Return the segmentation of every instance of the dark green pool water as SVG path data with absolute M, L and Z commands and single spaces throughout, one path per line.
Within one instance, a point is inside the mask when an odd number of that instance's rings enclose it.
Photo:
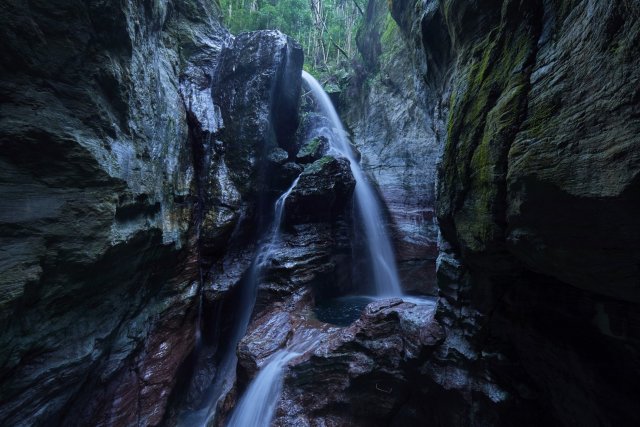
M 366 296 L 347 296 L 337 298 L 324 300 L 319 302 L 314 309 L 316 316 L 320 321 L 338 326 L 347 326 L 357 320 L 365 307 L 376 299 Z

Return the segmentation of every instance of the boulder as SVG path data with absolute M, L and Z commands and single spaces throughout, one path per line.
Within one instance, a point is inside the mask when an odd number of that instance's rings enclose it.
M 291 223 L 320 222 L 329 221 L 343 213 L 352 195 L 355 185 L 355 181 L 351 172 L 349 161 L 343 158 L 336 158 L 329 156 L 324 156 L 305 167 L 297 183 L 286 202 L 286 222 Z
M 299 44 L 280 32 L 267 30 L 239 34 L 222 52 L 220 66 L 217 71 L 212 92 L 215 104 L 220 106 L 222 118 L 225 125 L 218 136 L 225 148 L 225 161 L 230 171 L 234 183 L 242 194 L 253 193 L 262 187 L 266 172 L 259 164 L 278 146 L 291 154 L 295 145 L 295 133 L 297 129 L 303 53 Z
M 321 135 L 311 139 L 302 145 L 296 156 L 296 160 L 298 163 L 305 164 L 314 162 L 318 160 L 326 153 L 329 148 L 329 143 L 328 139 L 324 136 Z
M 299 172 L 299 168 L 287 163 L 298 124 L 298 113 L 303 55 L 302 50 L 296 42 L 278 31 L 258 31 L 241 34 L 227 42 L 221 52 L 219 64 L 208 87 L 219 126 L 211 132 L 204 130 L 191 136 L 198 150 L 200 167 L 198 171 L 200 192 L 203 199 L 199 240 L 203 253 L 210 263 L 223 256 L 229 239 L 242 217 L 253 224 L 242 226 L 245 236 L 233 236 L 237 238 L 250 238 L 251 233 L 258 232 L 255 228 L 259 222 L 255 215 L 264 215 L 261 198 L 266 194 L 276 196 L 287 188 Z M 196 123 L 208 122 L 199 118 Z
M 311 350 L 290 362 L 275 422 L 279 425 L 301 425 L 344 425 L 367 426 L 389 425 L 396 411 L 408 398 L 417 385 L 414 381 L 416 373 L 412 372 L 410 366 L 428 354 L 443 338 L 442 329 L 434 319 L 436 302 L 426 300 L 409 302 L 397 298 L 370 303 L 364 310 L 360 318 L 349 327 L 327 329 L 320 335 Z

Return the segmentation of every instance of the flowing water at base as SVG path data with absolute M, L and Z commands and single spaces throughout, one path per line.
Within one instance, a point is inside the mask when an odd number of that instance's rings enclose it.
M 286 348 L 275 353 L 252 381 L 233 411 L 228 423 L 227 427 L 269 427 L 273 418 L 280 397 L 283 380 L 284 372 L 288 362 L 312 349 L 316 343 L 320 332 L 313 330 L 306 330 L 304 335 L 293 337 Z
M 237 346 L 246 333 L 255 304 L 259 281 L 264 268 L 268 263 L 277 247 L 280 237 L 280 230 L 284 215 L 286 200 L 298 183 L 299 176 L 286 192 L 275 201 L 273 222 L 265 234 L 257 250 L 256 255 L 241 285 L 237 317 L 233 325 L 233 330 L 227 344 L 227 349 L 218 365 L 214 381 L 205 394 L 205 404 L 202 409 L 185 414 L 180 419 L 178 425 L 186 427 L 193 427 L 208 426 L 215 418 L 218 404 L 230 391 L 235 381 L 236 375 L 237 358 L 236 351 Z
M 367 264 L 371 270 L 374 287 L 375 295 L 388 297 L 401 296 L 402 291 L 391 241 L 385 228 L 382 212 L 382 207 L 373 188 L 367 179 L 357 160 L 349 143 L 346 132 L 329 97 L 316 79 L 303 70 L 302 77 L 308 86 L 321 112 L 329 119 L 333 127 L 332 132 L 334 137 L 330 139 L 331 147 L 350 162 L 350 167 L 356 183 L 355 191 L 356 207 L 364 230 L 367 248 Z

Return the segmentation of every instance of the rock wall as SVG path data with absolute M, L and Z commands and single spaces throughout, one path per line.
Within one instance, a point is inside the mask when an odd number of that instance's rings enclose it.
M 234 299 L 276 198 L 302 173 L 287 203 L 280 249 L 274 252 L 260 284 L 255 316 L 241 345 L 238 392 L 269 356 L 302 333 L 318 334 L 318 347 L 296 360 L 287 377 L 276 420 L 286 426 L 303 420 L 331 425 L 636 425 L 640 377 L 640 220 L 640 109 L 640 7 L 636 1 L 559 0 L 403 1 L 370 0 L 358 41 L 368 71 L 357 76 L 347 94 L 352 102 L 344 112 L 367 171 L 378 183 L 392 223 L 405 283 L 413 290 L 432 291 L 437 229 L 433 220 L 434 205 L 443 239 L 439 242 L 437 308 L 392 300 L 368 306 L 359 321 L 343 329 L 321 323 L 312 314 L 315 299 L 348 290 L 352 264 L 349 202 L 354 183 L 344 160 L 327 157 L 327 142 L 305 133 L 317 118 L 307 113 L 297 134 L 301 59 L 300 46 L 278 32 L 249 33 L 233 38 L 218 23 L 213 3 L 198 0 L 107 2 L 64 1 L 55 3 L 6 1 L 1 7 L 0 129 L 0 425 L 155 425 L 173 422 L 184 401 L 193 406 L 215 373 L 215 359 L 234 314 Z M 191 359 L 198 323 L 210 325 L 197 361 Z M 192 383 L 175 385 L 195 372 Z
M 361 155 L 361 164 L 366 173 L 373 179 L 388 210 L 402 281 L 406 289 L 424 293 L 435 292 L 435 260 L 437 256 L 438 229 L 435 222 L 435 192 L 436 164 L 442 148 L 446 113 L 439 102 L 444 86 L 434 79 L 428 80 L 428 67 L 423 53 L 421 40 L 408 33 L 403 33 L 392 17 L 385 0 L 370 0 L 367 6 L 363 27 L 358 31 L 357 44 L 364 62 L 356 71 L 348 88 L 343 94 L 343 118 Z
M 218 23 L 212 2 L 175 1 L 88 2 L 70 0 L 59 2 L 4 2 L 1 9 L 2 40 L 0 138 L 0 231 L 2 243 L 0 267 L 0 425 L 156 425 L 161 421 L 169 393 L 176 381 L 176 370 L 193 348 L 195 312 L 193 302 L 199 285 L 195 228 L 198 195 L 187 119 L 188 95 L 211 85 L 210 76 L 227 33 Z
M 197 416 L 197 410 L 215 403 L 207 400 L 207 389 L 220 373 L 221 360 L 228 348 L 236 326 L 250 321 L 240 317 L 247 305 L 254 306 L 250 328 L 268 329 L 294 296 L 304 293 L 311 302 L 316 295 L 338 293 L 351 285 L 350 207 L 355 184 L 347 159 L 330 157 L 327 137 L 314 135 L 318 118 L 311 96 L 301 97 L 302 49 L 297 43 L 278 31 L 258 31 L 239 34 L 223 48 L 214 76 L 209 107 L 197 100 L 190 112 L 194 150 L 203 153 L 198 169 L 202 207 L 199 219 L 199 240 L 203 264 L 209 264 L 203 272 L 202 342 L 197 355 L 184 365 L 186 381 L 176 389 L 167 421 L 171 425 L 181 417 Z M 240 367 L 230 390 L 222 390 L 213 424 L 223 423 L 251 376 L 255 375 L 255 366 L 244 367 L 245 345 L 269 355 L 285 343 L 265 334 L 248 332 L 239 348 Z M 275 201 L 296 181 L 287 199 L 278 238 L 274 239 Z M 212 112 L 214 118 L 207 120 L 207 112 Z
M 605 5 L 593 2 L 504 2 L 502 8 L 486 6 L 493 13 L 482 13 L 454 1 L 442 5 L 458 53 L 447 142 L 442 163 L 438 213 L 444 236 L 457 247 L 468 263 L 492 268 L 491 273 L 499 274 L 521 268 L 544 274 L 585 290 L 627 301 L 638 302 L 639 252 L 636 244 L 640 225 L 635 219 L 639 207 L 637 190 L 640 152 L 638 148 L 638 68 L 635 59 L 639 34 L 638 5 L 631 2 L 615 2 Z
M 631 408 L 640 391 L 637 386 L 639 369 L 638 291 L 640 281 L 638 239 L 640 229 L 638 109 L 640 6 L 635 2 L 490 0 L 477 2 L 444 0 L 423 2 L 417 6 L 394 0 L 391 12 L 404 30 L 422 40 L 433 77 L 449 87 L 442 102 L 449 105 L 445 145 L 438 175 L 437 214 L 443 237 L 438 265 L 438 283 L 441 294 L 437 318 L 446 328 L 446 340 L 421 368 L 431 389 L 422 396 L 438 405 L 421 410 L 425 419 L 439 425 L 542 425 L 633 425 L 640 417 Z M 443 71 L 443 46 L 451 46 L 453 55 Z

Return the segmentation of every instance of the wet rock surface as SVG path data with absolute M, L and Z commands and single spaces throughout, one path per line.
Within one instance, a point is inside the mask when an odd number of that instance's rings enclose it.
M 388 425 L 397 409 L 402 406 L 412 392 L 414 374 L 409 366 L 441 340 L 443 331 L 433 320 L 435 304 L 416 304 L 394 300 L 369 303 L 359 320 L 350 327 L 336 331 L 323 338 L 314 350 L 298 360 L 294 360 L 286 377 L 281 407 L 281 414 L 275 421 L 281 425 L 294 425 L 302 420 L 310 425 L 341 425 L 346 423 L 352 425 Z
M 434 319 L 436 305 L 434 300 L 408 300 L 394 299 L 374 301 L 364 308 L 358 320 L 348 327 L 340 327 L 318 321 L 313 312 L 313 297 L 310 288 L 302 288 L 289 297 L 263 311 L 254 321 L 239 348 L 241 376 L 247 382 L 256 375 L 258 367 L 265 365 L 276 351 L 293 346 L 301 337 L 314 335 L 314 344 L 299 356 L 290 361 L 285 371 L 283 391 L 274 421 L 274 425 L 388 425 L 398 409 L 404 405 L 418 383 L 415 379 L 417 362 L 428 354 L 443 338 L 443 330 Z
M 260 227 L 257 216 L 266 212 L 259 212 L 264 202 L 260 197 L 276 197 L 288 187 L 299 171 L 285 164 L 298 124 L 298 110 L 300 94 L 300 70 L 302 66 L 302 50 L 297 43 L 278 31 L 258 31 L 237 35 L 222 50 L 218 66 L 208 89 L 213 107 L 220 125 L 210 132 L 205 129 L 194 137 L 194 143 L 203 154 L 200 176 L 204 202 L 200 242 L 207 255 L 215 259 L 222 256 L 235 228 L 244 220 L 249 235 Z
M 437 64 L 444 46 L 451 45 L 456 59 L 450 66 L 450 95 L 442 102 L 450 102 L 446 140 L 438 179 L 437 214 L 443 237 L 438 265 L 438 280 L 441 296 L 438 318 L 448 331 L 446 341 L 424 368 L 435 382 L 445 385 L 450 392 L 432 396 L 443 410 L 429 412 L 426 417 L 448 425 L 470 425 L 470 420 L 497 425 L 572 425 L 637 424 L 638 415 L 627 409 L 636 395 L 638 342 L 634 326 L 637 309 L 638 257 L 637 244 L 627 240 L 638 234 L 637 201 L 637 138 L 631 134 L 639 123 L 633 98 L 637 79 L 638 6 L 627 2 L 530 2 L 508 1 L 438 1 L 438 13 L 429 12 L 434 2 L 424 2 L 425 17 L 418 33 L 425 43 L 427 62 Z M 391 7 L 397 20 L 408 23 L 413 12 L 400 0 Z M 626 319 L 623 335 L 612 334 L 602 325 Z M 605 365 L 612 376 L 603 375 Z
M 293 223 L 323 222 L 330 221 L 338 214 L 342 213 L 350 202 L 355 185 L 348 160 L 344 158 L 336 158 L 329 156 L 325 156 L 304 167 L 297 184 L 287 201 L 286 215 L 288 220 Z
M 438 229 L 434 220 L 436 165 L 443 143 L 446 111 L 440 103 L 443 87 L 439 81 L 427 79 L 430 65 L 426 64 L 421 38 L 411 31 L 413 24 L 420 28 L 421 11 L 409 8 L 411 19 L 405 35 L 392 17 L 385 0 L 368 1 L 363 30 L 358 33 L 358 47 L 363 56 L 368 75 L 354 77 L 354 83 L 344 92 L 346 109 L 343 115 L 354 142 L 361 154 L 363 168 L 378 186 L 382 199 L 387 207 L 402 280 L 408 288 L 425 293 L 435 293 L 435 260 L 437 256 Z
M 327 138 L 323 136 L 319 136 L 309 140 L 301 147 L 296 156 L 297 162 L 303 164 L 310 163 L 314 162 L 318 160 L 328 151 L 329 147 L 329 143 Z
M 288 152 L 292 150 L 293 140 L 297 129 L 303 55 L 301 47 L 294 41 L 278 31 L 258 31 L 239 34 L 230 45 L 222 52 L 221 65 L 217 72 L 213 94 L 214 102 L 221 107 L 224 126 L 219 137 L 225 149 L 225 158 L 233 180 L 243 193 L 261 189 L 256 185 L 262 185 L 267 176 L 258 163 L 273 149 L 279 147 Z
M 344 93 L 354 101 L 343 110 L 368 174 L 376 181 L 388 208 L 405 285 L 414 290 L 433 292 L 436 254 L 439 302 L 390 299 L 369 303 L 356 322 L 343 327 L 319 321 L 314 305 L 367 287 L 354 279 L 352 197 L 355 183 L 347 160 L 330 156 L 327 136 L 311 131 L 328 126 L 300 97 L 301 47 L 276 30 L 230 36 L 219 24 L 213 6 L 194 1 L 129 2 L 124 5 L 70 1 L 55 4 L 7 2 L 1 13 L 0 151 L 0 425 L 174 425 L 182 408 L 196 408 L 215 375 L 237 307 L 238 289 L 256 259 L 277 198 L 300 176 L 286 203 L 283 225 L 260 275 L 253 321 L 238 347 L 238 376 L 221 405 L 222 422 L 249 383 L 277 352 L 311 336 L 315 344 L 289 362 L 274 424 L 285 426 L 637 425 L 640 367 L 638 174 L 640 10 L 635 2 L 482 0 L 396 1 L 370 0 L 358 45 L 371 74 Z M 434 203 L 443 235 L 437 255 Z M 444 151 L 437 179 L 434 169 L 442 146 Z
M 11 2 L 2 5 L 2 38 L 0 148 L 0 233 L 2 237 L 0 296 L 0 425 L 41 425 L 45 423 L 108 425 L 136 423 L 142 425 L 159 424 L 177 369 L 193 347 L 193 301 L 196 294 L 197 262 L 192 222 L 194 210 L 193 154 L 188 141 L 188 125 L 181 90 L 189 91 L 206 79 L 206 70 L 213 66 L 227 32 L 219 26 L 212 9 L 194 1 L 125 3 L 65 1 L 54 4 Z
M 291 184 L 304 167 L 289 161 L 289 153 L 298 123 L 302 50 L 298 44 L 278 31 L 257 31 L 230 38 L 223 48 L 209 90 L 213 107 L 207 110 L 215 112 L 218 125 L 214 130 L 197 126 L 191 137 L 193 146 L 201 153 L 197 179 L 202 202 L 198 225 L 203 285 L 199 319 L 203 340 L 196 356 L 184 364 L 184 380 L 175 390 L 166 422 L 171 425 L 190 412 L 208 406 L 208 394 L 217 377 L 225 376 L 220 364 L 229 347 L 227 341 L 236 324 L 243 322 L 238 316 L 242 310 L 236 304 L 245 304 L 243 285 L 254 266 L 257 254 L 263 250 L 273 215 L 273 203 Z M 228 409 L 234 402 L 235 393 L 222 391 L 220 405 Z M 193 121 L 199 124 L 208 122 L 193 111 Z
M 283 234 L 280 248 L 275 251 L 263 279 L 260 289 L 262 293 L 259 297 L 259 303 L 264 305 L 287 296 L 304 286 L 312 284 L 317 287 L 318 293 L 347 291 L 351 289 L 349 265 L 351 261 L 351 248 L 349 240 L 350 231 L 349 222 L 342 218 L 332 223 L 299 224 L 287 229 Z
M 515 3 L 506 2 L 502 14 L 486 14 L 476 35 L 466 34 L 469 40 L 460 40 L 457 48 L 461 55 L 453 88 L 450 130 L 443 158 L 438 216 L 446 238 L 458 246 L 468 262 L 485 266 L 490 260 L 497 274 L 522 267 L 551 276 L 577 287 L 623 300 L 637 302 L 638 252 L 635 242 L 639 231 L 637 221 L 631 221 L 640 205 L 633 194 L 638 194 L 637 105 L 633 100 L 639 69 L 634 61 L 639 31 L 637 6 L 621 2 L 603 4 L 562 2 L 562 6 L 545 2 L 532 3 L 522 10 Z M 446 2 L 446 8 L 464 10 L 448 24 L 459 34 L 467 27 L 473 13 L 455 2 Z M 497 24 L 503 33 L 487 36 L 489 28 Z M 599 16 L 598 25 L 592 25 L 589 16 Z M 604 242 L 611 242 L 611 250 L 601 251 Z M 517 32 L 506 37 L 508 31 L 517 26 Z M 569 50 L 572 59 L 564 58 Z M 615 84 L 609 79 L 616 74 Z M 607 26 L 615 22 L 615 30 Z
M 213 305 L 233 289 L 251 261 L 252 244 L 246 240 L 259 225 L 254 221 L 259 202 L 255 197 L 255 177 L 264 172 L 262 151 L 280 146 L 289 149 L 297 124 L 302 52 L 295 43 L 279 32 L 260 32 L 233 38 L 219 25 L 214 6 L 191 1 L 133 2 L 123 7 L 72 2 L 33 8 L 13 2 L 3 7 L 3 54 L 8 60 L 2 64 L 2 194 L 2 308 L 2 399 L 0 423 L 14 425 L 45 423 L 108 425 L 156 425 L 162 422 L 166 405 L 196 341 L 195 325 L 203 321 L 198 311 L 200 268 L 217 265 L 206 278 L 216 278 L 216 286 L 203 293 Z M 227 250 L 224 245 L 234 236 L 241 242 Z M 235 232 L 241 222 L 249 225 L 245 234 Z M 232 90 L 250 95 L 248 100 L 233 95 Z M 198 386 L 189 393 L 197 399 Z

